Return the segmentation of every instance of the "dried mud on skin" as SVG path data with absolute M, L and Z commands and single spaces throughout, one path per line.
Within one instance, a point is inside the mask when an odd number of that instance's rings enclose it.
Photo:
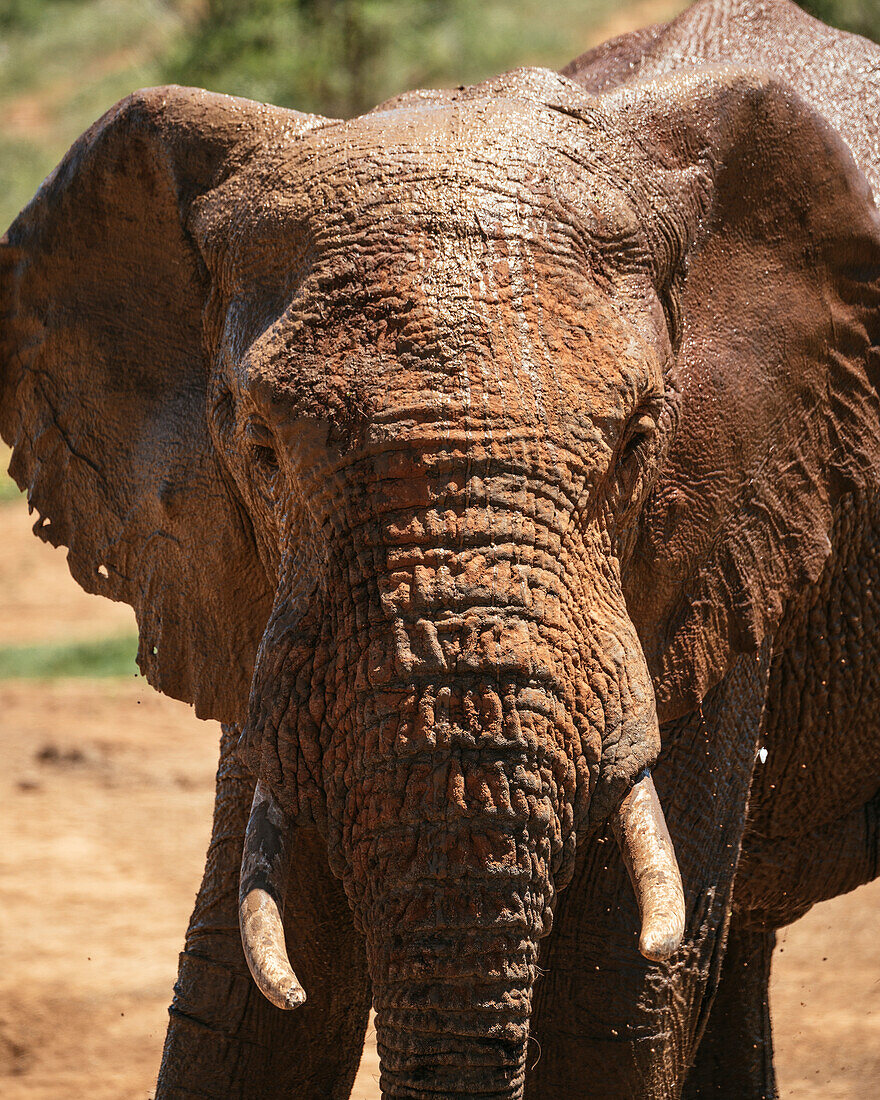
M 177 959 L 202 869 L 209 832 L 219 731 L 214 724 L 196 721 L 190 708 L 155 694 L 142 680 L 0 682 L 0 834 L 0 896 L 4 897 L 0 944 L 0 1094 L 7 1100 L 48 1100 L 84 1096 L 94 1100 L 152 1097 Z M 817 908 L 782 936 L 775 960 L 772 994 L 781 1096 L 795 1100 L 867 1100 L 880 1094 L 880 881 Z M 63 554 L 32 538 L 26 507 L 17 500 L 0 506 L 0 645 L 120 634 L 131 621 L 129 610 L 83 594 L 68 575 Z M 353 1100 L 378 1100 L 378 1062 L 371 1032 Z

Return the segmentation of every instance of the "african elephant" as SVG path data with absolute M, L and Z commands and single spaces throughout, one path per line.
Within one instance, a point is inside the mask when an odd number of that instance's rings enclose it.
M 771 1097 L 775 1091 L 766 989 L 775 930 L 818 902 L 877 876 L 880 827 L 880 497 L 880 221 L 871 192 L 880 188 L 880 47 L 810 20 L 790 0 L 702 0 L 674 22 L 612 40 L 562 72 L 520 69 L 471 88 L 408 93 L 353 121 L 336 121 L 177 86 L 135 92 L 83 134 L 2 240 L 0 423 L 44 540 L 69 547 L 70 570 L 83 587 L 136 608 L 140 667 L 153 685 L 224 724 L 213 839 L 181 962 L 157 1097 L 348 1097 L 373 1001 L 385 1097 Z

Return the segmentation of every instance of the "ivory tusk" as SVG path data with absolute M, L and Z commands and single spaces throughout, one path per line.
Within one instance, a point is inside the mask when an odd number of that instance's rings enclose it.
M 626 796 L 612 820 L 613 829 L 635 892 L 642 922 L 639 949 L 643 956 L 653 961 L 667 960 L 679 947 L 684 933 L 685 909 L 681 878 L 670 836 L 651 775 L 647 771 Z
M 255 791 L 245 836 L 240 880 L 239 903 L 239 921 L 243 947 L 248 966 L 258 988 L 270 1002 L 280 1009 L 294 1009 L 305 1002 L 306 994 L 291 966 L 286 950 L 282 917 L 279 907 L 279 899 L 283 905 L 289 850 L 290 826 L 283 811 L 267 788 L 258 781 Z

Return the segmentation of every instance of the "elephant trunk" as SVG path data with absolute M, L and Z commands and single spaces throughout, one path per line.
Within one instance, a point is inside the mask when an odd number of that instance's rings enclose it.
M 346 854 L 344 880 L 357 920 L 365 934 L 373 987 L 383 1096 L 425 1098 L 446 1095 L 516 1098 L 522 1095 L 539 939 L 551 929 L 555 874 L 562 860 L 565 779 L 535 738 L 523 734 L 529 715 L 521 712 L 518 743 L 495 744 L 391 758 L 380 768 L 377 761 L 348 788 L 350 815 L 339 841 Z M 257 788 L 246 840 L 242 874 L 242 930 L 245 952 L 258 986 L 278 1007 L 293 1008 L 306 998 L 287 961 L 277 904 L 296 885 L 283 881 L 291 824 L 262 783 Z M 674 894 L 678 877 L 673 856 L 662 840 L 662 818 L 649 776 L 642 778 L 614 821 L 646 920 L 641 942 L 662 958 L 677 945 L 681 918 Z
M 260 990 L 277 1007 L 290 1010 L 305 1002 L 306 994 L 292 970 L 285 945 L 281 909 L 288 886 L 285 875 L 287 848 L 293 828 L 264 784 L 258 782 L 246 836 L 240 882 L 240 927 L 247 964 Z M 683 890 L 678 865 L 652 779 L 648 773 L 642 777 L 623 801 L 612 823 L 637 899 L 642 920 L 640 950 L 646 958 L 658 961 L 666 960 L 680 946 L 685 920 Z
M 331 869 L 342 879 L 356 922 L 365 937 L 376 1008 L 383 1094 L 390 1097 L 522 1096 L 539 940 L 550 931 L 554 897 L 572 876 L 577 838 L 609 816 L 656 753 L 659 739 L 650 677 L 621 593 L 617 566 L 598 523 L 573 528 L 537 494 L 515 512 L 494 482 L 471 488 L 499 504 L 455 508 L 447 470 L 443 532 L 434 513 L 418 509 L 426 485 L 387 477 L 371 509 L 394 508 L 375 529 L 363 522 L 354 529 L 355 555 L 341 530 L 330 566 L 339 573 L 318 630 L 289 610 L 299 603 L 280 588 L 255 680 L 244 753 L 290 818 L 307 815 L 325 830 Z M 300 996 L 289 963 L 278 955 L 278 913 L 244 888 L 243 918 L 255 912 L 257 976 L 282 983 L 271 994 L 276 1005 Z M 638 830 L 628 816 L 621 833 L 651 930 L 645 944 L 657 948 L 657 873 L 669 870 L 669 860 L 640 869 L 660 831 Z M 285 886 L 269 877 L 252 879 L 252 889 L 283 899 Z M 252 814 L 255 837 L 273 813 Z M 254 867 L 284 865 L 271 850 Z M 419 497 L 400 515 L 403 492 Z M 664 951 L 675 936 L 659 936 Z
M 349 861 L 346 884 L 359 924 L 364 929 L 373 987 L 383 1095 L 390 1097 L 467 1096 L 510 1098 L 522 1096 L 532 992 L 537 972 L 538 942 L 551 928 L 554 874 L 562 844 L 556 786 L 547 761 L 509 744 L 436 755 L 430 761 L 400 759 L 377 782 L 375 777 L 355 785 L 350 796 L 362 805 L 358 827 L 345 839 Z M 417 827 L 409 819 L 417 808 L 422 820 Z
M 445 898 L 443 889 L 435 893 L 437 931 L 406 936 L 405 930 L 396 930 L 369 944 L 370 965 L 374 976 L 374 1000 L 383 1097 L 481 1096 L 510 1100 L 521 1096 L 525 1071 L 532 995 L 538 952 L 536 931 L 511 927 L 506 929 L 474 927 L 473 892 L 460 919 L 470 918 L 470 928 L 448 927 L 443 918 L 454 906 L 461 910 L 462 900 L 451 885 Z M 487 886 L 481 905 L 498 912 L 501 922 L 510 903 Z

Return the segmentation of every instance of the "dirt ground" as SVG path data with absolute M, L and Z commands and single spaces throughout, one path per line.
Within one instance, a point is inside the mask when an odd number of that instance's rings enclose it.
M 218 733 L 215 725 L 197 721 L 188 707 L 157 695 L 139 677 L 126 680 L 0 683 L 0 813 L 3 841 L 0 851 L 0 1092 L 6 1100 L 146 1100 L 152 1096 L 178 953 L 200 875 L 209 832 Z M 880 1092 L 880 881 L 818 908 L 783 935 L 776 959 L 772 995 L 782 1097 L 873 1100 Z M 23 502 L 0 504 L 0 645 L 122 633 L 134 626 L 130 610 L 82 593 L 68 575 L 63 555 L 34 539 Z M 378 1098 L 376 1047 L 370 1034 L 354 1099 Z

